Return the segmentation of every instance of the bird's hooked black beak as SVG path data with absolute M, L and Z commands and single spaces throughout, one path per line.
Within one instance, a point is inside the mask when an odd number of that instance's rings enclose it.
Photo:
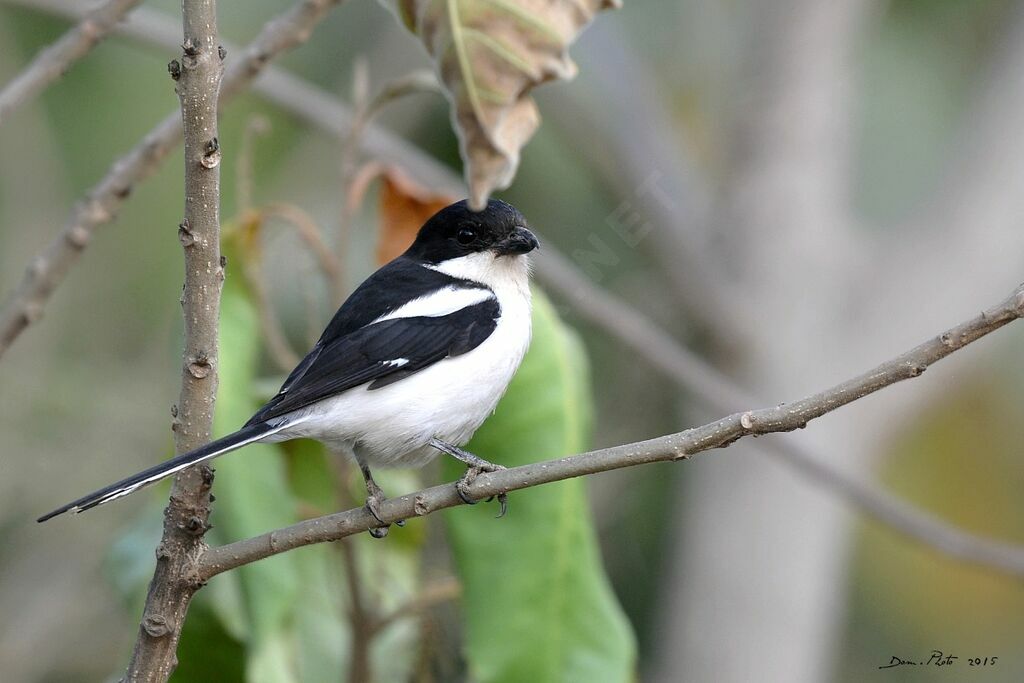
M 536 236 L 527 228 L 520 226 L 516 226 L 508 237 L 498 243 L 495 247 L 495 251 L 499 256 L 512 255 L 522 255 L 530 252 L 539 247 L 539 242 Z

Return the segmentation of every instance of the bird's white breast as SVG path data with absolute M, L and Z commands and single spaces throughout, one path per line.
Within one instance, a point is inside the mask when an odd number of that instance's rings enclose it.
M 465 444 L 486 418 L 492 414 L 527 351 L 531 336 L 531 300 L 529 286 L 529 265 L 526 256 L 496 257 L 487 251 L 428 267 L 458 278 L 481 283 L 492 291 L 500 306 L 500 316 L 493 332 L 476 348 L 467 353 L 446 359 L 397 382 L 372 391 L 360 386 L 305 409 L 302 422 L 287 430 L 287 438 L 305 436 L 352 449 L 370 465 L 417 465 L 437 453 L 426 444 L 434 437 L 455 445 Z M 451 304 L 472 305 L 491 295 L 486 289 L 457 291 L 455 296 L 423 297 L 388 315 L 444 315 L 454 312 Z

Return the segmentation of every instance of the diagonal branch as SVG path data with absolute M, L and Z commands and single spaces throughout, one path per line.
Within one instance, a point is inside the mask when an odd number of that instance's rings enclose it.
M 102 5 L 86 12 L 81 21 L 54 43 L 36 55 L 32 62 L 0 91 L 0 125 L 17 108 L 34 97 L 69 70 L 72 64 L 86 55 L 113 30 L 126 13 L 139 4 L 140 0 L 109 0 Z
M 39 319 L 51 295 L 77 261 L 99 227 L 113 221 L 135 184 L 151 176 L 179 141 L 182 135 L 180 114 L 176 111 L 163 120 L 132 150 L 113 164 L 104 178 L 79 202 L 61 233 L 34 259 L 17 287 L 0 310 L 0 357 L 26 328 Z M 231 61 L 222 81 L 221 103 L 243 89 L 276 57 L 306 41 L 312 29 L 339 0 L 304 0 L 266 24 L 260 33 L 236 61 Z
M 574 304 L 574 311 L 625 344 L 717 411 L 728 412 L 739 406 L 759 403 L 720 372 L 689 352 L 633 308 L 618 301 L 589 281 L 548 245 L 538 259 L 538 274 L 544 285 Z M 790 439 L 762 443 L 802 474 L 833 491 L 870 516 L 951 557 L 976 564 L 1004 567 L 1007 546 L 961 531 L 866 483 L 852 478 Z M 288 72 L 270 66 L 253 87 L 270 100 L 314 126 L 339 137 L 347 136 L 353 117 L 347 106 L 329 93 Z M 453 171 L 407 142 L 371 125 L 362 146 L 370 156 L 397 162 L 420 183 L 451 194 L 461 194 L 461 181 Z M 142 7 L 135 11 L 118 31 L 146 43 L 174 47 L 178 41 L 173 20 L 161 12 Z M 76 3 L 65 0 L 5 0 L 77 18 L 84 12 Z
M 753 405 L 760 402 L 702 359 L 687 351 L 634 308 L 617 301 L 578 272 L 574 266 L 549 245 L 537 257 L 537 274 L 544 285 L 572 302 L 575 311 L 634 349 L 639 355 L 663 370 L 680 385 L 693 391 L 697 397 L 718 411 L 728 412 L 740 405 Z M 1006 565 L 999 558 L 1005 556 L 1009 546 L 962 531 L 869 484 L 850 477 L 791 439 L 765 441 L 764 446 L 802 474 L 836 493 L 868 515 L 913 538 L 955 559 L 1001 568 Z M 273 98 L 294 113 L 333 133 L 333 127 L 324 127 L 324 121 L 344 121 L 348 113 L 343 103 L 286 72 L 278 72 L 279 81 L 302 84 L 288 87 L 304 93 L 307 87 L 317 95 L 312 100 L 305 97 L 286 98 L 279 95 Z M 403 160 L 413 159 L 417 180 L 436 188 L 451 188 L 459 182 L 453 171 L 435 164 L 431 165 L 416 148 L 403 149 L 396 143 Z M 262 89 L 264 95 L 275 90 L 276 82 Z
M 507 492 L 594 473 L 655 462 L 677 461 L 710 449 L 726 447 L 744 437 L 791 431 L 805 427 L 809 421 L 900 381 L 920 376 L 930 365 L 1024 315 L 1024 285 L 1020 286 L 1005 300 L 977 316 L 852 379 L 793 403 L 733 414 L 703 426 L 649 440 L 480 475 L 471 486 L 468 495 L 477 500 Z M 334 541 L 380 525 L 427 514 L 464 503 L 453 485 L 446 484 L 388 500 L 381 506 L 379 522 L 363 507 L 302 522 L 252 538 L 207 550 L 197 561 L 198 579 L 205 581 L 218 574 L 288 550 L 320 542 Z M 1017 576 L 1024 576 L 1024 550 L 993 542 L 985 563 Z
M 600 327 L 683 388 L 692 392 L 696 400 L 719 412 L 728 413 L 741 406 L 763 403 L 740 387 L 730 378 L 684 347 L 631 306 L 596 286 L 558 253 L 548 248 L 538 256 L 538 270 L 548 291 L 563 298 L 572 305 L 572 313 Z M 867 515 L 903 534 L 950 557 L 969 563 L 1004 570 L 1012 565 L 1005 558 L 1024 555 L 1024 549 L 965 532 L 871 484 L 851 477 L 810 451 L 789 434 L 780 438 L 763 441 L 759 445 L 763 451 L 774 455 L 806 477 L 834 493 Z
M 266 99 L 311 125 L 343 139 L 348 136 L 357 115 L 333 94 L 286 71 L 271 65 L 266 67 L 252 85 Z M 399 164 L 413 177 L 437 189 L 462 196 L 466 193 L 464 182 L 452 169 L 409 142 L 388 132 L 379 126 L 370 123 L 361 139 L 361 147 L 367 155 L 379 160 Z M 143 6 L 131 13 L 117 29 L 117 33 L 147 45 L 157 45 L 174 51 L 180 42 L 176 20 L 164 12 Z M 80 19 L 85 12 L 77 0 L 0 0 L 4 3 L 28 7 L 73 19 Z M 231 55 L 237 51 L 229 42 L 223 42 Z

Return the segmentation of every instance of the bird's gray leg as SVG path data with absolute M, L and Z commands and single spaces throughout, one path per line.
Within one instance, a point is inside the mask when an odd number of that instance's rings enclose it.
M 468 488 L 481 472 L 493 472 L 505 469 L 505 467 L 485 460 L 474 454 L 434 437 L 430 442 L 430 446 L 453 457 L 467 465 L 466 474 L 456 483 L 456 489 L 459 497 L 470 506 L 479 502 L 469 497 Z M 500 506 L 499 518 L 504 516 L 507 511 L 507 493 L 501 493 L 497 496 Z
M 359 465 L 361 472 L 365 482 L 368 496 L 364 505 L 370 513 L 382 526 L 377 528 L 369 529 L 369 534 L 375 538 L 384 538 L 388 533 L 389 525 L 381 519 L 380 510 L 380 505 L 387 499 L 383 491 L 374 480 L 368 466 L 360 460 Z

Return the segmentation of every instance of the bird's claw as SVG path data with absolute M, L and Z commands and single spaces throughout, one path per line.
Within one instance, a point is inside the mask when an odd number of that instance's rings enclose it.
M 368 511 L 381 525 L 380 527 L 372 528 L 368 530 L 369 534 L 374 538 L 380 539 L 388 535 L 389 525 L 382 519 L 380 507 L 385 499 L 383 491 L 378 488 L 369 494 L 366 500 L 365 506 Z
M 468 467 L 464 475 L 456 484 L 456 491 L 461 500 L 468 505 L 475 505 L 480 501 L 470 497 L 469 492 L 469 488 L 475 480 L 481 473 L 488 472 L 494 472 L 506 469 L 504 466 L 490 463 L 486 465 L 477 465 Z M 496 496 L 500 506 L 500 510 L 497 518 L 504 517 L 508 510 L 507 493 L 502 492 Z M 487 502 L 494 500 L 495 496 L 487 498 Z

